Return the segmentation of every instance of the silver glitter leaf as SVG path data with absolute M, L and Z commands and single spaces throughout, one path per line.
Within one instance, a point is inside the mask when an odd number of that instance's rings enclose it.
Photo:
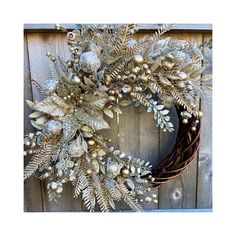
M 163 115 L 167 115 L 169 112 L 169 110 L 163 110 L 159 112 Z
M 133 166 L 131 166 L 131 171 L 134 175 L 135 171 L 135 167 Z
M 144 170 L 146 171 L 141 172 L 141 177 L 144 176 L 145 176 L 151 173 L 152 172 L 148 170 Z
M 158 105 L 156 106 L 157 110 L 162 110 L 164 107 L 164 105 Z
M 81 126 L 78 121 L 74 115 L 69 114 L 69 115 L 66 116 L 63 120 L 63 140 L 67 142 L 71 140 L 73 138 L 77 131 Z
M 135 186 L 132 180 L 128 178 L 127 180 L 126 178 L 126 182 L 127 184 L 132 190 L 135 189 Z

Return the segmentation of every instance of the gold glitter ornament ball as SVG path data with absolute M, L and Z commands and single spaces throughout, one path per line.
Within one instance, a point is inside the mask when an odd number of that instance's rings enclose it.
M 71 156 L 74 156 L 81 157 L 79 156 L 83 155 L 84 151 L 82 147 L 83 146 L 78 146 L 76 140 L 73 140 L 69 142 L 68 151 Z
M 83 71 L 87 73 L 91 73 L 98 70 L 99 69 L 101 65 L 101 61 L 100 60 L 96 54 L 95 52 L 90 51 L 82 54 L 80 58 L 80 66 Z
M 119 173 L 118 174 L 119 169 L 119 166 L 117 162 L 111 161 L 107 163 L 107 171 L 108 175 L 113 176 L 111 177 L 116 177 Z
M 138 65 L 142 64 L 144 60 L 142 55 L 139 54 L 135 54 L 133 58 L 134 63 L 137 65 Z
M 50 120 L 44 124 L 43 128 L 43 132 L 47 135 L 51 136 L 52 135 L 59 135 L 61 133 L 63 126 L 62 128 L 62 123 L 59 121 L 54 120 Z

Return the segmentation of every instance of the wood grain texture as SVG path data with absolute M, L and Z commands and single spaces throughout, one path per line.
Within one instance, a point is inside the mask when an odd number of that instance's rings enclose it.
M 27 34 L 29 57 L 31 78 L 35 80 L 40 84 L 44 81 L 50 78 L 49 70 L 48 65 L 48 59 L 45 52 L 50 51 L 52 55 L 58 55 L 64 58 L 64 59 L 68 59 L 70 55 L 67 46 L 66 42 L 65 35 L 60 33 L 56 34 L 31 34 Z M 46 184 L 47 183 L 43 183 L 42 192 L 44 207 L 44 211 L 81 211 L 82 207 L 80 199 L 74 199 L 72 195 L 72 186 L 66 183 L 61 199 L 59 199 L 58 203 L 52 202 L 54 201 L 49 202 L 47 197 Z M 33 91 L 33 96 L 34 100 L 40 100 L 41 98 L 34 85 L 32 89 Z
M 206 96 L 201 99 L 201 110 L 203 111 L 204 115 L 202 119 L 201 125 L 200 144 L 200 148 L 198 162 L 198 174 L 197 197 L 197 208 L 212 208 L 212 96 Z M 212 73 L 212 54 L 210 53 L 208 54 L 210 61 L 204 60 L 203 62 L 206 67 L 204 74 L 208 74 Z M 210 34 L 204 34 L 204 41 L 209 40 L 213 36 Z
M 149 161 L 152 165 L 154 169 L 158 166 L 159 158 L 159 145 L 160 131 L 159 127 L 156 126 L 156 123 L 153 117 L 153 113 L 148 113 L 146 112 L 146 108 L 142 107 L 139 108 L 140 111 L 139 116 L 140 114 L 139 121 L 139 158 L 145 160 L 145 163 Z M 145 201 L 142 204 L 144 210 L 156 209 L 158 208 L 158 204 L 154 203 L 146 204 Z M 158 190 L 152 190 L 151 192 L 145 193 L 144 192 L 144 196 L 140 196 L 139 199 L 141 199 L 145 200 L 145 196 L 150 195 L 148 194 L 153 194 L 157 195 L 157 200 L 158 198 Z
M 160 187 L 159 192 L 159 208 L 163 209 L 194 208 L 196 207 L 196 200 L 197 178 L 197 153 L 195 158 L 184 173 L 179 176 L 173 180 L 172 180 L 163 186 Z M 160 157 L 163 161 L 168 154 L 171 150 L 169 149 L 168 145 L 164 145 L 163 143 L 167 143 L 170 145 L 174 143 L 175 141 L 173 134 L 167 134 L 160 132 Z M 175 39 L 182 39 L 186 40 L 190 42 L 202 42 L 203 38 L 203 34 L 196 34 L 184 33 L 182 34 L 171 34 L 171 37 Z M 177 119 L 177 115 L 171 115 L 171 117 L 175 117 L 175 121 Z M 169 36 L 168 32 L 165 37 Z
M 41 192 L 41 184 L 38 178 L 33 177 L 28 179 L 24 182 L 24 211 L 27 212 L 39 212 L 43 211 L 43 204 Z M 32 100 L 32 90 L 31 86 L 30 75 L 29 60 L 28 56 L 27 39 L 25 35 L 24 40 L 24 134 L 28 134 L 30 132 L 34 132 L 35 130 L 30 123 L 30 121 L 28 117 L 29 115 L 32 111 L 28 106 L 25 99 Z M 27 156 L 25 158 L 25 165 L 29 162 L 30 158 L 31 157 Z

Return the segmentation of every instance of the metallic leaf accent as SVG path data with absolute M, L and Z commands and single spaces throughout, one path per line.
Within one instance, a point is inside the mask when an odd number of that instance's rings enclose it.
M 104 108 L 103 111 L 105 114 L 111 118 L 113 118 L 113 116 L 114 116 L 112 111 L 106 108 Z
M 109 127 L 108 123 L 104 120 L 101 114 L 101 113 L 98 112 L 93 115 L 91 115 L 86 112 L 81 108 L 74 112 L 74 113 L 77 119 L 79 120 L 80 124 L 85 124 L 91 127 L 95 130 L 105 129 L 109 128 Z
M 34 112 L 30 114 L 29 117 L 30 118 L 37 118 L 41 116 L 42 116 L 43 113 L 39 112 Z
M 122 114 L 122 113 L 121 109 L 117 106 L 114 106 L 113 109 L 117 114 Z
M 69 142 L 75 135 L 77 131 L 81 126 L 81 125 L 78 121 L 74 115 L 70 114 L 66 115 L 63 119 L 63 139 L 65 142 Z
M 35 103 L 29 100 L 26 100 L 26 101 L 28 105 L 31 109 L 35 109 L 34 108 Z
M 36 103 L 33 107 L 35 110 L 48 114 L 52 116 L 57 116 L 61 117 L 65 115 L 68 111 L 70 108 L 70 106 L 64 102 L 65 101 L 55 94 L 54 94 L 51 96 L 46 97 L 43 101 Z
M 128 178 L 127 180 L 126 178 L 126 182 L 129 187 L 133 190 L 135 187 L 135 186 L 132 180 Z
M 131 101 L 129 100 L 123 100 L 118 104 L 122 106 L 127 106 L 131 104 Z

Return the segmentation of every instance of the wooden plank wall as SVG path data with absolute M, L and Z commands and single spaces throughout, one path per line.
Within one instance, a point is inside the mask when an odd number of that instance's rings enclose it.
M 212 118 L 211 107 L 212 103 L 211 98 L 204 98 L 201 102 L 201 109 L 204 113 L 204 117 L 202 122 L 201 141 L 201 145 L 199 153 L 191 164 L 182 175 L 156 190 L 152 193 L 157 195 L 158 203 L 143 206 L 147 210 L 166 209 L 185 209 L 206 208 L 208 209 L 212 207 L 212 193 L 211 189 L 212 183 L 211 159 L 212 149 Z M 113 119 L 107 118 L 112 129 L 102 132 L 112 139 L 112 145 L 128 153 L 132 153 L 137 156 L 151 162 L 155 167 L 167 156 L 175 142 L 178 126 L 178 119 L 174 107 L 171 111 L 172 115 L 172 120 L 177 130 L 171 134 L 161 132 L 155 125 L 152 115 L 146 112 L 142 107 L 136 108 L 130 106 L 122 109 L 123 114 Z M 24 99 L 40 100 L 40 96 L 30 81 L 33 79 L 40 83 L 45 80 L 49 79 L 48 60 L 45 54 L 48 51 L 55 55 L 59 55 L 65 58 L 69 58 L 69 52 L 66 42 L 65 35 L 61 33 L 35 32 L 25 32 L 24 39 Z M 24 184 L 24 190 L 25 196 L 24 209 L 26 212 L 59 211 L 85 211 L 85 207 L 81 201 L 72 197 L 71 191 L 71 187 L 68 183 L 62 197 L 57 203 L 47 201 L 46 183 L 42 183 L 33 177 L 26 180 Z M 166 34 L 165 37 L 170 36 L 177 39 L 184 39 L 191 42 L 208 40 L 211 36 L 211 33 L 180 33 L 176 32 Z M 34 130 L 31 126 L 28 117 L 30 110 L 24 102 L 25 107 L 24 112 L 24 129 L 26 133 Z M 120 202 L 116 207 L 122 210 L 128 209 L 124 202 Z M 208 67 L 206 74 L 211 72 L 211 67 Z M 29 161 L 29 157 L 26 157 L 25 164 Z M 143 37 L 141 33 L 138 37 Z

